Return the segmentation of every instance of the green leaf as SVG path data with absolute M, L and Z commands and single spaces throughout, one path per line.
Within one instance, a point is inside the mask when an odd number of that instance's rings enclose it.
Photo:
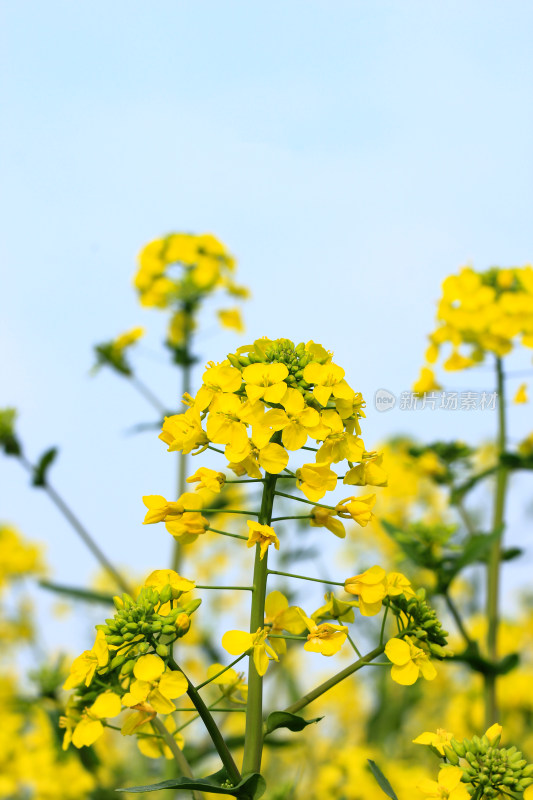
M 398 800 L 398 798 L 387 779 L 381 771 L 375 762 L 370 759 L 367 759 L 368 764 L 371 771 L 378 784 L 382 790 L 387 796 L 393 800 Z
M 511 653 L 498 661 L 492 662 L 480 655 L 477 643 L 472 643 L 465 651 L 449 657 L 449 660 L 467 663 L 473 670 L 485 675 L 491 675 L 495 676 L 507 674 L 518 666 L 520 658 L 519 653 Z
M 39 583 L 41 587 L 50 591 L 94 603 L 113 604 L 113 597 L 111 594 L 101 593 L 86 589 L 61 585 L 50 582 L 42 579 Z
M 36 487 L 42 487 L 46 485 L 46 478 L 48 470 L 58 454 L 58 450 L 56 447 L 52 447 L 43 453 L 39 461 L 34 468 L 32 480 L 32 485 Z
M 266 783 L 263 777 L 258 773 L 252 773 L 241 780 L 238 784 L 231 786 L 225 768 L 204 778 L 195 779 L 183 778 L 172 779 L 153 784 L 116 789 L 117 792 L 126 792 L 137 793 L 159 791 L 164 789 L 193 790 L 207 791 L 213 793 L 232 796 L 244 800 L 256 800 L 262 796 L 266 789 Z
M 265 736 L 280 728 L 287 728 L 293 732 L 297 732 L 302 730 L 309 725 L 318 723 L 323 717 L 307 720 L 297 715 L 282 711 L 277 711 L 269 714 L 266 721 Z

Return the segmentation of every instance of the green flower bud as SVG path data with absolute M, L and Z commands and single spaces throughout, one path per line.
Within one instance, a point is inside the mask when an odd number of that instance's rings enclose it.
M 166 635 L 172 634 L 175 633 L 175 629 L 173 625 L 167 625 L 169 624 L 162 626 L 162 633 Z
M 125 662 L 122 667 L 120 671 L 121 675 L 127 675 L 133 672 L 134 667 L 136 662 L 134 658 Z
M 453 737 L 450 741 L 450 745 L 458 756 L 464 758 L 466 753 L 465 747 L 463 743 L 458 741 Z M 431 645 L 430 648 L 431 650 Z
M 162 627 L 162 623 L 160 621 L 156 621 L 151 624 L 150 628 L 153 633 L 156 633 L 161 631 Z
M 107 636 L 106 637 L 106 642 L 111 645 L 121 645 L 125 639 L 121 636 L 115 635 L 109 635 Z
M 198 599 L 191 600 L 183 609 L 184 612 L 190 616 L 191 615 L 196 611 L 201 604 L 202 600 L 198 598 Z
M 122 636 L 123 640 L 127 642 L 131 641 L 135 638 L 135 634 L 132 632 L 127 632 Z
M 158 644 L 156 648 L 156 652 L 160 657 L 164 658 L 168 656 L 170 651 L 168 646 L 163 644 Z
M 147 642 L 141 642 L 138 647 L 138 650 L 140 654 L 145 654 L 149 651 L 150 647 L 149 643 Z
M 233 354 L 228 354 L 228 356 L 227 357 L 233 367 L 240 368 L 240 361 L 238 357 L 237 357 Z
M 125 627 L 126 631 L 136 633 L 138 630 L 139 625 L 135 622 L 128 622 Z
M 159 592 L 160 601 L 163 605 L 168 602 L 172 599 L 172 587 L 168 584 Z
M 126 658 L 126 656 L 121 654 L 122 655 L 116 655 L 111 661 L 108 667 L 112 670 L 120 666 L 125 662 Z
M 448 760 L 451 764 L 456 766 L 459 765 L 459 756 L 455 753 L 453 749 L 446 745 L 445 744 L 443 748 L 446 756 Z

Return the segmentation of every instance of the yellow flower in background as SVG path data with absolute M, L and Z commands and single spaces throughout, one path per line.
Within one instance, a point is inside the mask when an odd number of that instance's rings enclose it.
M 109 658 L 109 652 L 107 643 L 103 632 L 98 630 L 93 647 L 89 650 L 85 651 L 75 659 L 71 667 L 69 676 L 62 687 L 66 690 L 72 689 L 84 683 L 86 687 L 90 685 L 97 669 L 107 665 Z
M 427 654 L 423 649 L 413 644 L 409 637 L 405 637 L 405 639 L 400 639 L 394 638 L 388 641 L 385 650 L 385 654 L 393 664 L 391 671 L 391 676 L 394 681 L 402 685 L 411 685 L 415 683 L 421 673 L 426 680 L 433 680 L 436 676 L 436 671 Z
M 527 383 L 522 383 L 519 387 L 514 397 L 513 403 L 517 404 L 524 404 L 528 402 Z
M 475 363 L 473 359 L 463 356 L 459 352 L 454 350 L 447 360 L 443 362 L 444 369 L 448 371 L 458 371 L 469 368 L 475 365 Z
M 423 780 L 418 783 L 417 788 L 424 793 L 426 797 L 437 798 L 440 800 L 470 800 L 470 795 L 465 784 L 461 782 L 463 771 L 460 767 L 448 765 L 441 768 L 438 775 L 438 782 L 430 780 Z
M 247 547 L 250 548 L 257 544 L 260 546 L 260 559 L 262 560 L 266 553 L 269 546 L 273 544 L 276 550 L 279 550 L 279 540 L 274 530 L 271 526 L 261 524 L 255 521 L 248 520 L 247 524 L 249 528 Z
M 253 662 L 258 673 L 261 677 L 266 673 L 270 659 L 278 661 L 278 656 L 274 649 L 266 641 L 268 630 L 259 628 L 255 633 L 247 633 L 243 631 L 236 630 L 232 630 L 225 633 L 222 638 L 222 646 L 232 655 L 239 655 L 251 650 L 253 651 Z
M 136 343 L 139 339 L 143 337 L 145 330 L 143 327 L 136 327 L 118 336 L 112 343 L 112 348 L 120 353 L 125 349 Z
M 361 526 L 364 527 L 371 521 L 373 514 L 371 510 L 376 501 L 376 494 L 370 494 L 357 497 L 348 497 L 336 504 L 336 513 L 340 516 L 346 518 L 351 518 Z
M 328 623 L 317 624 L 314 620 L 308 617 L 302 612 L 302 618 L 309 631 L 306 643 L 304 645 L 304 650 L 311 652 L 317 652 L 325 656 L 331 656 L 335 654 L 339 651 L 346 640 L 348 633 L 348 628 L 345 626 Z
M 333 619 L 337 619 L 343 622 L 354 622 L 354 616 L 353 606 L 358 605 L 358 601 L 340 601 L 333 593 L 329 592 L 324 595 L 326 603 L 314 612 L 311 617 L 317 624 L 324 620 Z
M 302 617 L 302 611 L 299 607 L 293 606 L 289 606 L 289 601 L 280 591 L 276 590 L 271 592 L 266 596 L 265 603 L 265 626 L 270 628 L 270 634 L 281 634 L 283 630 L 295 635 L 301 634 L 305 629 L 306 625 Z M 281 638 L 271 638 L 271 645 L 278 655 L 283 655 L 286 651 L 286 641 Z
M 233 309 L 219 310 L 217 313 L 218 319 L 223 327 L 237 331 L 239 333 L 244 333 L 245 328 L 242 319 L 240 309 L 234 308 Z
M 248 397 L 252 403 L 262 398 L 269 403 L 279 403 L 287 390 L 287 385 L 283 380 L 288 376 L 289 372 L 285 364 L 279 363 L 266 364 L 262 363 L 257 363 L 244 367 L 242 375 L 246 383 L 245 390 Z
M 436 380 L 433 370 L 427 367 L 421 367 L 420 374 L 418 380 L 412 385 L 413 392 L 422 394 L 434 391 L 438 391 L 442 389 L 442 387 Z
M 499 723 L 495 723 L 485 731 L 485 735 L 489 740 L 491 746 L 497 746 L 500 740 L 503 728 Z
M 143 734 L 151 734 L 147 736 L 139 736 L 137 739 L 137 746 L 140 752 L 145 756 L 149 758 L 159 758 L 163 756 L 168 760 L 174 759 L 174 755 L 164 739 L 153 736 L 153 730 L 149 722 L 144 722 L 136 728 L 135 733 Z M 176 732 L 177 723 L 172 716 L 167 716 L 163 723 L 176 742 L 177 746 L 182 750 L 186 741 L 180 732 Z M 143 712 L 138 712 L 141 717 Z
M 220 686 L 223 696 L 237 703 L 246 703 L 248 692 L 248 687 L 245 681 L 242 673 L 237 673 L 235 669 L 231 668 L 225 668 L 221 663 L 214 663 L 207 668 L 207 679 L 216 685 Z
M 186 483 L 198 483 L 197 490 L 205 488 L 214 493 L 219 493 L 224 485 L 226 478 L 224 473 L 203 467 L 199 467 L 194 474 L 186 479 Z
M 343 524 L 339 519 L 335 519 L 336 511 L 317 506 L 314 506 L 311 510 L 311 516 L 310 525 L 313 527 L 325 527 L 333 533 L 339 538 L 345 538 L 346 532 Z
M 387 593 L 387 584 L 386 573 L 384 569 L 376 565 L 362 573 L 347 579 L 344 585 L 345 591 L 358 597 L 360 613 L 364 616 L 373 616 L 379 612 L 382 606 L 382 602 Z
M 195 582 L 182 577 L 178 573 L 173 570 L 167 569 L 162 570 L 153 570 L 144 582 L 144 586 L 153 587 L 159 590 L 163 589 L 167 585 L 171 585 L 173 597 L 177 598 L 181 593 L 188 592 L 195 588 Z
M 319 501 L 329 491 L 335 489 L 337 481 L 337 474 L 331 469 L 329 462 L 320 463 L 318 462 L 305 464 L 300 468 L 296 470 L 297 488 L 303 492 L 307 499 L 313 502 Z
M 448 744 L 454 735 L 441 728 L 438 728 L 435 733 L 431 732 L 425 732 L 421 734 L 413 740 L 413 743 L 430 746 L 435 748 L 439 752 L 441 756 L 444 756 L 444 745 Z

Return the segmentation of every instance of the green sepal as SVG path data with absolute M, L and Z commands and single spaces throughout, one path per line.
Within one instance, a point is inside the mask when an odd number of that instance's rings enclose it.
M 223 769 L 205 778 L 194 779 L 184 778 L 172 779 L 153 784 L 116 789 L 117 792 L 125 792 L 138 793 L 156 791 L 166 789 L 189 790 L 196 790 L 231 796 L 243 800 L 258 800 L 264 793 L 266 789 L 265 779 L 258 773 L 253 773 L 245 777 L 237 785 L 223 785 L 229 783 L 227 770 Z
M 58 450 L 55 446 L 45 451 L 35 466 L 34 465 L 32 480 L 32 485 L 36 487 L 44 487 L 46 484 L 46 478 L 48 470 L 56 458 Z
M 389 782 L 375 762 L 371 759 L 367 759 L 367 762 L 372 773 L 376 781 L 384 793 L 392 800 L 398 800 L 397 796 Z
M 297 732 L 302 730 L 309 725 L 318 723 L 323 717 L 307 720 L 297 715 L 282 711 L 275 711 L 268 715 L 265 725 L 265 736 L 271 733 L 275 730 L 283 728 L 287 728 L 293 732 Z

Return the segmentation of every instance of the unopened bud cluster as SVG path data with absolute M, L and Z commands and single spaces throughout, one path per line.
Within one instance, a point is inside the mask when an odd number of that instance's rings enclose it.
M 490 737 L 486 734 L 481 737 L 473 736 L 471 740 L 466 739 L 459 741 L 452 737 L 449 743 L 443 746 L 444 754 L 450 763 L 463 769 L 463 782 L 468 785 L 468 790 L 472 796 L 482 787 L 482 798 L 498 798 L 509 793 L 521 793 L 533 783 L 533 764 L 528 764 L 522 753 L 514 746 L 507 748 L 498 747 L 500 736 Z
M 106 620 L 106 624 L 97 626 L 104 634 L 108 645 L 121 648 L 121 652 L 112 659 L 109 665 L 110 669 L 117 668 L 126 662 L 126 653 L 130 653 L 128 648 L 124 651 L 124 645 L 135 646 L 138 653 L 145 654 L 153 644 L 158 655 L 165 657 L 169 652 L 169 645 L 188 632 L 190 625 L 190 615 L 197 609 L 201 602 L 198 598 L 183 605 L 174 605 L 176 590 L 168 584 L 159 590 L 153 587 L 143 587 L 135 601 L 126 592 L 120 597 L 115 597 L 114 601 L 117 612 L 114 617 Z
M 419 643 L 425 645 L 431 654 L 437 657 L 444 658 L 451 653 L 444 650 L 447 644 L 448 632 L 442 629 L 442 625 L 438 619 L 436 613 L 425 600 L 425 593 L 423 589 L 419 589 L 415 596 L 407 597 L 403 594 L 392 596 L 387 600 L 392 611 L 401 618 L 405 617 L 412 631 L 412 636 L 417 639 Z

